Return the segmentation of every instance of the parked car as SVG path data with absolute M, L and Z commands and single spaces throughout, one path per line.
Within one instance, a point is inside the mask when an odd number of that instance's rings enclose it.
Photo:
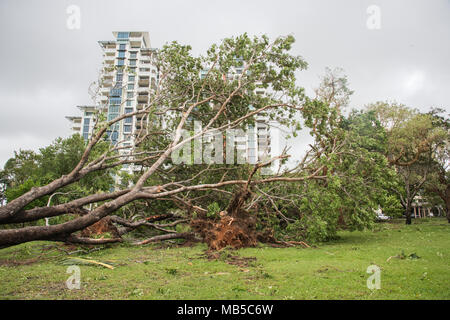
M 391 219 L 392 218 L 383 214 L 384 213 L 380 213 L 378 214 L 377 212 L 377 220 L 380 221 L 386 221 Z
M 391 219 L 391 217 L 384 215 L 381 209 L 376 210 L 375 212 L 377 215 L 377 221 L 386 221 L 390 219 Z

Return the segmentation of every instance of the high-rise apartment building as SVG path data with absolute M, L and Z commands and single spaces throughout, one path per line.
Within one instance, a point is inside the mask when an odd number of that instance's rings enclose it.
M 143 109 L 149 101 L 151 89 L 156 87 L 158 79 L 158 72 L 152 60 L 156 50 L 150 47 L 150 41 L 148 32 L 112 32 L 116 40 L 108 41 L 99 41 L 99 45 L 103 50 L 103 59 L 100 82 L 94 106 L 79 107 L 83 112 L 82 117 L 67 117 L 72 123 L 73 133 L 80 133 L 87 140 L 92 132 L 93 121 L 91 117 L 96 108 L 106 112 L 109 121 L 121 115 Z M 139 117 L 129 117 L 113 125 L 107 133 L 112 143 L 133 143 L 134 134 L 141 129 L 142 122 Z
M 93 106 L 81 106 L 77 107 L 83 112 L 81 116 L 66 117 L 72 124 L 72 132 L 81 134 L 86 140 L 91 136 L 95 120 L 93 116 L 96 111 L 102 111 L 107 115 L 107 119 L 111 120 L 119 116 L 145 108 L 149 101 L 152 91 L 156 88 L 159 78 L 158 71 L 154 61 L 157 50 L 150 47 L 149 33 L 141 31 L 133 31 L 129 32 L 113 32 L 115 40 L 103 41 L 98 42 L 103 51 L 103 58 L 100 83 L 95 95 L 95 102 Z M 258 116 L 255 120 L 255 126 L 247 130 L 248 135 L 246 139 L 236 139 L 236 149 L 246 149 L 245 153 L 248 163 L 254 163 L 265 160 L 271 156 L 271 136 L 269 123 L 265 117 Z M 124 146 L 133 145 L 136 135 L 145 128 L 147 121 L 142 121 L 142 115 L 127 118 L 114 124 L 107 133 L 110 141 L 114 144 L 120 143 Z M 243 71 L 243 67 L 233 70 L 233 76 L 238 76 Z

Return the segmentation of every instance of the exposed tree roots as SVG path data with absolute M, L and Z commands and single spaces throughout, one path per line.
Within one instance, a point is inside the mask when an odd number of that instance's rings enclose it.
M 119 237 L 119 233 L 117 228 L 116 227 L 112 222 L 112 221 L 111 217 L 107 216 L 108 217 L 103 218 L 99 221 L 88 227 L 82 230 L 80 234 L 83 237 L 88 238 L 94 235 L 100 235 L 105 233 L 109 233 L 116 238 Z
M 220 213 L 220 220 L 216 221 L 201 218 L 191 221 L 191 226 L 204 240 L 207 243 L 209 250 L 219 250 L 227 247 L 231 247 L 236 249 L 246 247 L 253 247 L 257 245 L 256 221 L 254 217 L 244 210 L 242 206 L 249 197 L 251 193 L 245 188 L 235 194 L 226 210 Z

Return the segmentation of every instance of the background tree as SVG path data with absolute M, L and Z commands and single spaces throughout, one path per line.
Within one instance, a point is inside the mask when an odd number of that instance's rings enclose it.
M 391 215 L 396 215 L 400 205 L 395 196 L 390 195 L 390 189 L 395 183 L 395 171 L 389 167 L 385 154 L 387 150 L 387 135 L 385 130 L 377 120 L 373 112 L 359 112 L 353 111 L 347 117 L 342 114 L 352 92 L 348 87 L 347 79 L 341 70 L 333 70 L 327 69 L 320 85 L 316 91 L 316 97 L 311 103 L 311 109 L 315 108 L 315 115 L 324 109 L 323 118 L 306 119 L 305 123 L 314 137 L 314 142 L 296 167 L 290 169 L 289 172 L 313 172 L 318 169 L 326 179 L 307 180 L 293 184 L 279 183 L 265 186 L 257 186 L 252 199 L 249 203 L 248 210 L 253 206 L 258 213 L 261 225 L 273 228 L 278 237 L 290 240 L 326 241 L 335 237 L 339 228 L 344 228 L 352 230 L 372 227 L 376 217 L 375 210 L 382 207 L 385 212 Z
M 433 126 L 442 129 L 442 139 L 439 139 L 435 144 L 433 148 L 431 167 L 432 172 L 425 184 L 425 190 L 429 199 L 434 203 L 441 205 L 445 208 L 446 216 L 450 224 L 450 122 L 449 115 L 442 109 L 437 108 L 432 110 L 428 113 L 432 118 Z M 432 201 L 433 195 L 437 198 L 438 201 Z
M 433 124 L 433 120 L 431 116 L 427 114 L 422 114 L 417 111 L 400 104 L 383 102 L 377 102 L 368 106 L 368 110 L 374 112 L 378 120 L 386 130 L 387 134 L 388 147 L 385 154 L 389 162 L 395 169 L 402 182 L 400 188 L 391 188 L 398 196 L 405 210 L 406 224 L 411 224 L 411 217 L 412 203 L 415 197 L 423 189 L 425 184 L 430 177 L 432 169 L 431 163 L 433 154 L 445 135 L 444 131 Z

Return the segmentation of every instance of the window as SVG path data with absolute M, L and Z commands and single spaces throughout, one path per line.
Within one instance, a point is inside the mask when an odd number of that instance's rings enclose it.
M 132 113 L 133 112 L 133 108 L 125 108 L 125 113 L 127 114 L 128 113 Z
M 93 112 L 85 112 L 84 116 L 85 114 L 85 117 L 89 117 L 93 115 Z
M 128 78 L 129 83 L 130 82 L 134 82 L 135 80 L 135 76 L 134 75 L 130 75 Z
M 131 83 L 129 84 L 128 85 L 128 90 L 133 90 L 134 89 L 134 85 L 135 84 Z
M 119 123 L 115 123 L 111 126 L 111 130 L 116 131 L 120 130 L 119 129 Z
M 126 44 L 119 44 L 119 50 L 126 50 Z
M 111 105 L 109 108 L 109 113 L 118 113 L 119 111 L 119 105 Z
M 130 133 L 131 131 L 132 126 L 130 125 L 124 125 L 124 132 L 126 133 Z
M 89 134 L 89 130 L 90 118 L 85 118 L 83 122 L 83 138 L 86 140 L 88 140 Z
M 108 116 L 108 121 L 114 120 L 114 119 L 118 117 L 118 113 L 109 113 Z
M 129 32 L 118 32 L 117 40 L 118 39 L 128 39 L 129 37 Z
M 133 92 L 127 92 L 127 98 L 129 99 L 133 98 L 134 94 Z
M 130 55 L 130 59 L 136 59 L 137 57 L 137 53 L 135 52 L 131 52 Z
M 110 90 L 110 96 L 119 97 L 122 95 L 122 89 L 120 89 L 114 88 Z
M 127 106 L 132 106 L 132 101 L 131 100 L 127 100 L 126 103 Z
M 117 142 L 118 138 L 118 133 L 117 131 L 113 131 L 111 135 L 111 138 L 112 142 L 115 142 L 113 143 Z
M 138 60 L 130 60 L 130 66 L 136 66 L 136 61 Z
M 124 66 L 124 59 L 118 59 L 118 63 L 117 66 Z
M 116 77 L 116 81 L 119 82 L 121 82 L 123 79 L 123 74 L 122 73 L 118 73 Z
M 129 117 L 125 118 L 125 124 L 132 124 L 133 120 L 132 117 Z
M 111 97 L 110 100 L 110 105 L 120 105 L 121 103 L 121 98 L 119 97 L 120 98 L 116 97 Z
M 125 58 L 125 51 L 119 51 L 118 53 L 118 57 L 121 58 Z

